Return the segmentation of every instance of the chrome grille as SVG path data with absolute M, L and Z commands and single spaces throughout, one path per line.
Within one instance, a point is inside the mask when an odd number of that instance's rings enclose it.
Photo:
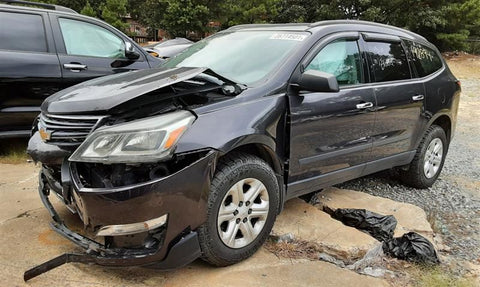
M 58 144 L 71 145 L 77 145 L 84 141 L 87 135 L 100 124 L 101 120 L 106 116 L 73 115 L 54 115 L 41 113 L 39 121 L 39 128 L 50 134 L 50 138 L 46 140 L 46 142 Z

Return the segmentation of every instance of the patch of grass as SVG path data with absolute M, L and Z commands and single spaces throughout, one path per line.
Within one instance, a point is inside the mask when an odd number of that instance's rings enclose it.
M 292 242 L 276 242 L 275 238 L 270 237 L 265 244 L 264 247 L 278 257 L 288 258 L 293 259 L 303 259 L 318 260 L 318 255 L 319 251 L 316 246 L 312 243 L 307 241 L 295 240 Z
M 22 139 L 8 139 L 0 141 L 0 163 L 7 164 L 15 164 L 24 163 L 30 158 L 26 152 L 27 145 L 28 143 L 28 139 Z
M 414 280 L 414 286 L 429 287 L 472 287 L 476 286 L 474 280 L 470 278 L 462 278 L 455 275 L 450 271 L 438 266 L 433 267 L 423 266 L 419 266 L 410 272 Z

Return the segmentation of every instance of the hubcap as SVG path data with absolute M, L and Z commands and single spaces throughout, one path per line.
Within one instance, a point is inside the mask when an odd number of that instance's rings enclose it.
M 269 198 L 267 190 L 264 184 L 259 180 L 251 178 L 241 180 L 234 184 L 226 194 L 223 199 L 218 212 L 217 223 L 218 233 L 223 243 L 230 248 L 241 248 L 246 246 L 256 239 L 262 230 L 266 222 L 269 210 Z
M 424 173 L 427 178 L 431 178 L 435 176 L 439 170 L 442 161 L 443 153 L 443 142 L 438 138 L 434 138 L 430 143 L 426 151 L 424 159 Z

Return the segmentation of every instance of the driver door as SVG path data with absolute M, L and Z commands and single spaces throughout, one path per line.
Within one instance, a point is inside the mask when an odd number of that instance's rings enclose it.
M 138 51 L 141 56 L 135 60 L 126 59 L 125 55 L 125 41 L 131 41 L 128 39 L 124 39 L 109 29 L 106 25 L 102 26 L 97 23 L 92 22 L 88 22 L 84 20 L 64 17 L 51 16 L 53 29 L 56 30 L 55 39 L 64 82 L 66 86 L 70 86 L 86 80 L 101 76 L 132 70 L 150 68 L 143 54 Z
M 308 55 L 303 65 L 305 71 L 313 69 L 335 75 L 340 88 L 339 92 L 324 92 L 304 91 L 300 87 L 292 88 L 289 93 L 290 113 L 290 152 L 288 192 L 290 197 L 317 190 L 322 187 L 357 177 L 361 174 L 366 163 L 371 159 L 372 143 L 371 138 L 374 126 L 376 101 L 371 87 L 365 83 L 366 72 L 358 43 L 359 33 L 344 33 L 321 41 L 313 50 L 312 55 Z

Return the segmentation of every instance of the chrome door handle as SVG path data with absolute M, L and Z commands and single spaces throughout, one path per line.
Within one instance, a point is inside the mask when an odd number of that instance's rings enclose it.
M 79 71 L 83 70 L 87 69 L 87 65 L 80 64 L 76 64 L 70 63 L 68 64 L 64 64 L 63 67 L 67 69 L 69 69 L 73 72 L 81 72 Z
M 367 102 L 365 103 L 357 104 L 356 107 L 358 109 L 364 109 L 373 107 L 373 103 L 371 102 Z
M 424 99 L 424 95 L 414 95 L 416 96 L 412 96 L 412 100 L 415 101 L 420 101 Z

